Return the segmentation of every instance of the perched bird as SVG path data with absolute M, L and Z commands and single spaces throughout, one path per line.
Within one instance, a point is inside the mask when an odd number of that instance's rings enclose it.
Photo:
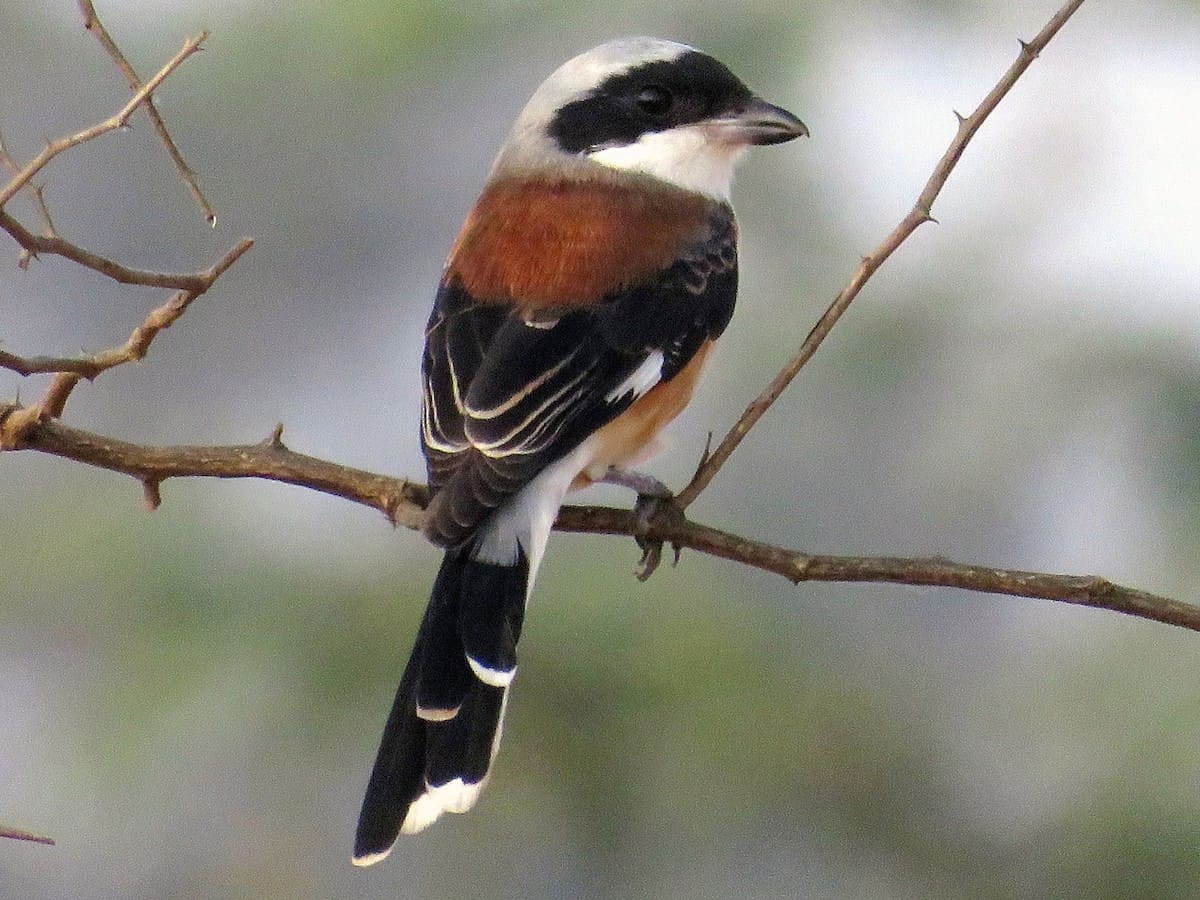
M 567 61 L 538 88 L 520 114 L 450 252 L 425 334 L 421 434 L 431 495 L 424 533 L 446 551 L 383 735 L 359 819 L 353 861 L 366 866 L 386 857 L 399 833 L 418 833 L 445 812 L 466 812 L 477 800 L 497 750 L 525 606 L 553 522 L 566 493 L 602 479 L 639 484 L 622 473 L 652 453 L 656 434 L 687 405 L 712 346 L 731 318 L 736 294 L 737 229 L 729 197 L 733 168 L 748 146 L 786 142 L 808 132 L 799 118 L 757 97 L 719 61 L 689 46 L 638 36 L 609 42 Z

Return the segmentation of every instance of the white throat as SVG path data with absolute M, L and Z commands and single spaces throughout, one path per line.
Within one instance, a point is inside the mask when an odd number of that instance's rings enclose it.
M 704 123 L 643 134 L 631 144 L 601 149 L 587 154 L 588 158 L 612 168 L 646 174 L 687 190 L 701 193 L 723 202 L 729 202 L 733 171 L 746 148 L 744 144 L 728 142 L 716 138 Z

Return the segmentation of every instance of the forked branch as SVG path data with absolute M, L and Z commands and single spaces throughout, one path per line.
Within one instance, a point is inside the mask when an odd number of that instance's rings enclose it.
M 143 485 L 149 505 L 158 505 L 160 483 L 174 477 L 260 478 L 281 481 L 328 493 L 382 511 L 393 523 L 419 528 L 427 495 L 423 485 L 343 466 L 291 451 L 282 442 L 279 428 L 263 442 L 239 446 L 145 447 L 70 428 L 55 420 L 74 381 L 143 354 L 156 333 L 174 321 L 250 244 L 243 241 L 211 269 L 193 276 L 165 276 L 122 268 L 50 236 L 32 235 L 1 212 L 0 224 L 25 247 L 59 254 L 119 280 L 179 288 L 180 294 L 151 314 L 123 346 L 94 357 L 72 359 L 0 356 L 0 363 L 20 372 L 53 371 L 57 375 L 39 406 L 28 408 L 14 402 L 0 407 L 0 450 L 32 450 L 131 475 Z M 602 534 L 631 535 L 688 548 L 778 574 L 792 581 L 880 582 L 943 586 L 1053 600 L 1096 607 L 1200 631 L 1200 607 L 1117 585 L 1097 577 L 1044 574 L 957 563 L 942 559 L 907 559 L 816 555 L 754 541 L 683 519 L 667 510 L 644 525 L 625 510 L 602 507 L 564 507 L 555 526 L 558 530 Z M 912 209 L 886 239 L 859 266 L 792 359 L 745 412 L 680 496 L 678 507 L 685 507 L 704 489 L 741 441 L 811 356 L 868 279 L 919 225 L 930 220 L 930 209 L 970 139 L 1015 82 L 1083 0 L 1071 0 L 1022 51 L 1014 63 L 971 116 L 960 118 L 959 129 Z M 201 38 L 192 40 L 155 78 L 143 85 L 119 115 L 97 127 L 51 145 L 8 184 L 0 207 L 57 153 L 121 124 L 172 68 L 199 46 Z
M 215 228 L 217 218 L 211 206 L 199 188 L 194 171 L 187 164 L 167 128 L 154 103 L 152 96 L 147 95 L 143 105 L 156 133 L 171 159 L 179 175 L 209 224 Z M 91 0 L 77 0 L 85 28 L 94 35 L 111 58 L 126 81 L 131 91 L 137 92 L 143 87 L 142 82 L 97 15 Z
M 146 82 L 118 112 L 105 120 L 70 136 L 52 141 L 14 176 L 0 191 L 0 208 L 4 207 L 12 197 L 34 178 L 48 163 L 61 153 L 125 126 L 133 113 L 174 70 L 199 49 L 208 36 L 208 32 L 203 32 L 195 37 L 188 39 L 174 57 Z

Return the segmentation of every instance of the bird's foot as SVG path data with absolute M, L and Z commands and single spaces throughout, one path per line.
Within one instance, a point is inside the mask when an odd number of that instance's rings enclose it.
M 661 563 L 663 540 L 649 537 L 652 532 L 682 523 L 685 519 L 684 513 L 675 502 L 673 492 L 660 480 L 644 473 L 612 466 L 599 481 L 626 487 L 638 494 L 633 510 L 635 540 L 642 551 L 642 556 L 635 569 L 635 575 L 641 581 L 647 580 Z M 678 563 L 681 547 L 672 542 L 673 554 L 672 566 Z

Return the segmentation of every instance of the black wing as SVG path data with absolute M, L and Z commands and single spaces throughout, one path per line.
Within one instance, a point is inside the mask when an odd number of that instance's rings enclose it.
M 441 285 L 427 329 L 423 368 L 423 444 L 431 490 L 436 494 L 427 518 L 426 533 L 441 546 L 458 546 L 489 513 L 551 463 L 573 450 L 590 434 L 622 412 L 655 381 L 668 381 L 685 366 L 705 340 L 719 337 L 732 315 L 736 293 L 736 228 L 731 210 L 724 206 L 711 217 L 708 237 L 684 250 L 669 268 L 640 285 L 606 296 L 598 305 L 566 311 L 556 319 L 528 323 L 508 307 L 479 302 L 454 281 Z M 645 371 L 650 359 L 657 371 Z

